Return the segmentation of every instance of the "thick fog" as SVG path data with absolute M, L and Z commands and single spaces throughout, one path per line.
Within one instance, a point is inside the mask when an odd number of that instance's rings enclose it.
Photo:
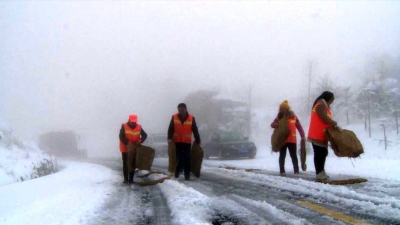
M 185 99 L 188 94 L 198 90 L 213 90 L 228 98 L 247 101 L 248 89 L 252 86 L 252 106 L 261 109 L 276 108 L 282 100 L 296 101 L 304 90 L 308 62 L 314 62 L 314 72 L 318 74 L 329 74 L 333 81 L 342 85 L 358 84 L 360 74 L 364 73 L 366 60 L 370 57 L 385 55 L 398 59 L 400 48 L 400 2 L 388 1 L 288 2 L 273 1 L 269 2 L 154 2 L 131 2 L 76 1 L 50 2 L 46 1 L 32 2 L 1 1 L 0 6 L 0 100 L 2 104 L 0 111 L 0 119 L 10 124 L 18 135 L 26 139 L 35 139 L 43 132 L 62 130 L 72 130 L 82 135 L 92 156 L 118 153 L 118 134 L 121 124 L 127 121 L 129 114 L 136 113 L 146 133 L 166 133 L 171 115 L 176 112 L 176 105 Z M 193 106 L 188 105 L 189 112 Z

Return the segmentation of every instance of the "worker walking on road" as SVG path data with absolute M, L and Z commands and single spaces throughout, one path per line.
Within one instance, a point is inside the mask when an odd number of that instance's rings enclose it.
M 329 178 L 324 169 L 326 158 L 328 154 L 328 139 L 325 133 L 328 127 L 337 126 L 337 122 L 332 119 L 332 115 L 330 107 L 334 100 L 334 96 L 332 92 L 325 91 L 316 99 L 313 105 L 311 113 L 311 117 L 308 135 L 308 141 L 311 142 L 314 150 L 314 161 L 316 173 L 316 179 L 325 180 Z
M 200 144 L 200 137 L 194 116 L 188 113 L 186 105 L 187 104 L 181 103 L 178 106 L 178 112 L 172 116 L 168 130 L 168 142 L 174 142 L 176 147 L 176 154 L 177 164 L 175 172 L 175 178 L 178 178 L 182 167 L 184 170 L 185 180 L 190 180 L 191 158 L 190 151 L 191 153 L 192 132 L 196 143 Z
M 131 114 L 133 115 L 129 115 L 129 119 L 127 123 L 122 124 L 120 131 L 119 138 L 120 142 L 119 147 L 122 155 L 123 165 L 123 171 L 124 179 L 123 183 L 133 184 L 134 170 L 129 173 L 128 170 L 128 144 L 134 144 L 139 146 L 146 140 L 147 136 L 146 132 L 143 129 L 141 125 L 137 123 L 137 115 Z M 135 162 L 135 158 L 133 158 L 133 162 Z M 132 156 L 135 157 L 135 155 Z
M 288 121 L 288 125 L 290 132 L 289 136 L 286 140 L 285 145 L 281 148 L 279 158 L 280 173 L 283 177 L 285 174 L 285 161 L 287 149 L 289 149 L 289 153 L 292 160 L 294 170 L 294 174 L 299 174 L 299 168 L 297 154 L 297 147 L 296 128 L 299 132 L 301 137 L 301 141 L 304 142 L 305 140 L 305 134 L 303 129 L 299 120 L 290 107 L 287 100 L 286 100 L 280 104 L 279 108 L 279 112 L 277 118 L 272 122 L 271 127 L 277 129 L 279 120 L 286 116 Z

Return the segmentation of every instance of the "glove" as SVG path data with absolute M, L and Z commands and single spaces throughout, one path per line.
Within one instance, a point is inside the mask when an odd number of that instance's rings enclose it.
M 337 124 L 336 126 L 339 130 L 340 131 L 344 130 L 339 126 Z
M 172 144 L 173 143 L 172 139 L 168 139 L 168 144 Z

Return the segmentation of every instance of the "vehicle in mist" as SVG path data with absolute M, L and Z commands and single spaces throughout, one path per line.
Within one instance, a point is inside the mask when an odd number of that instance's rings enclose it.
M 210 141 L 204 144 L 204 156 L 207 160 L 212 156 L 216 156 L 220 159 L 235 158 L 249 157 L 247 158 L 253 159 L 257 153 L 257 149 L 254 143 L 249 141 L 247 137 L 244 137 L 241 133 L 237 132 L 220 132 L 212 134 Z
M 71 131 L 56 131 L 54 132 L 50 132 L 43 134 L 39 137 L 39 144 L 40 148 L 44 150 L 50 154 L 59 157 L 87 158 L 87 153 L 86 149 L 79 149 L 80 136 Z
M 148 137 L 144 145 L 147 145 L 155 149 L 155 157 L 167 157 L 168 155 L 168 148 L 167 135 L 165 134 L 150 134 L 152 135 L 148 135 Z

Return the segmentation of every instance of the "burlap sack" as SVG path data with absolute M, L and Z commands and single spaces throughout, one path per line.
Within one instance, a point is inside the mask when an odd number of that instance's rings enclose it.
M 169 159 L 168 164 L 168 171 L 171 173 L 175 173 L 176 168 L 177 164 L 176 153 L 176 147 L 174 142 L 172 141 L 168 141 L 168 155 Z
M 354 133 L 354 132 L 345 129 L 341 130 L 336 127 L 332 127 L 327 129 L 326 134 L 333 150 L 334 150 L 335 155 L 339 157 L 348 157 L 355 158 L 359 156 L 360 154 L 364 153 L 362 144 L 361 143 Z
M 140 170 L 145 170 L 150 171 L 151 169 L 155 154 L 155 150 L 152 148 L 147 146 L 141 145 L 140 147 L 136 148 L 136 164 L 135 162 L 136 168 L 138 168 Z
M 285 117 L 280 120 L 279 119 L 278 127 L 274 129 L 273 133 L 271 137 L 271 141 L 272 151 L 277 152 L 279 152 L 281 148 L 285 145 L 286 141 L 290 133 L 290 130 L 289 130 L 287 118 L 286 119 Z
M 136 152 L 137 146 L 133 144 L 129 144 L 127 145 L 128 151 L 127 164 L 128 172 L 130 173 L 134 171 L 136 167 L 135 162 L 136 164 Z
M 306 171 L 307 169 L 306 158 L 307 152 L 306 148 L 306 144 L 305 140 L 302 140 L 301 143 L 300 149 L 300 153 L 301 167 L 303 171 Z
M 201 167 L 204 155 L 204 152 L 200 145 L 195 142 L 194 142 L 191 149 L 191 171 L 195 177 L 200 177 L 200 175 Z

